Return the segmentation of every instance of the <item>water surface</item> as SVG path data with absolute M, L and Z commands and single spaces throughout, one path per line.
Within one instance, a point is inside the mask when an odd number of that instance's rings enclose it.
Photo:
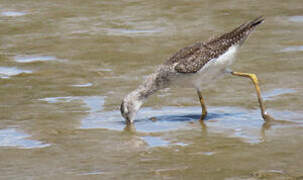
M 10 0 L 0 2 L 0 95 L 0 179 L 219 179 L 231 180 L 248 179 L 299 179 L 303 177 L 303 156 L 301 152 L 303 148 L 303 110 L 302 57 L 303 17 L 301 0 L 285 1 L 249 1 L 245 2 L 231 1 L 147 1 L 143 0 L 111 1 L 76 0 L 70 1 Z M 156 67 L 179 49 L 200 40 L 204 40 L 232 29 L 238 25 L 264 14 L 265 22 L 257 28 L 237 54 L 237 60 L 232 69 L 245 72 L 257 73 L 268 112 L 280 122 L 274 123 L 264 123 L 261 117 L 253 85 L 249 80 L 237 77 L 227 76 L 203 92 L 208 108 L 209 115 L 203 123 L 199 121 L 201 110 L 195 90 L 190 87 L 175 88 L 171 87 L 160 91 L 151 97 L 143 106 L 136 119 L 134 126 L 126 127 L 119 111 L 120 104 L 123 97 L 138 86 Z

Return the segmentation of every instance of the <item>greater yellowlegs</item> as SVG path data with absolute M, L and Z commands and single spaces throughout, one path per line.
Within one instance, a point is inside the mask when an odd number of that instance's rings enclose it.
M 256 19 L 243 24 L 232 31 L 222 35 L 217 38 L 214 38 L 206 42 L 198 42 L 180 50 L 170 58 L 163 64 L 159 66 L 157 70 L 149 76 L 147 78 L 139 87 L 127 95 L 123 100 L 120 109 L 122 115 L 125 119 L 127 124 L 132 123 L 138 110 L 147 98 L 158 90 L 165 88 L 173 84 L 189 85 L 195 88 L 197 91 L 202 109 L 201 121 L 207 116 L 207 110 L 204 99 L 201 92 L 203 89 L 225 74 L 229 74 L 237 76 L 250 78 L 255 86 L 262 116 L 265 121 L 272 119 L 267 113 L 264 106 L 257 77 L 255 74 L 230 71 L 228 68 L 233 62 L 236 52 L 256 26 L 262 23 L 264 19 L 260 17 Z

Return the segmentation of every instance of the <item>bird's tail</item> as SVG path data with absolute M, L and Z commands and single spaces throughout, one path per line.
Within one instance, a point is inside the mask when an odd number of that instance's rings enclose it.
M 263 16 L 261 16 L 251 21 L 245 23 L 239 26 L 233 30 L 229 32 L 224 34 L 217 38 L 213 38 L 208 41 L 208 46 L 215 46 L 218 44 L 222 44 L 222 41 L 227 42 L 226 47 L 230 47 L 230 45 L 237 44 L 242 45 L 244 41 L 248 38 L 249 34 L 255 29 L 255 27 L 262 23 L 264 20 Z
M 254 20 L 250 22 L 251 26 L 252 27 L 256 26 L 264 22 L 264 20 L 263 16 L 261 16 L 259 17 Z
M 239 35 L 241 37 L 238 42 L 241 46 L 243 43 L 247 38 L 252 31 L 260 24 L 264 22 L 264 20 L 263 16 L 261 16 L 253 20 L 248 22 L 241 25 L 240 26 L 229 33 L 231 36 L 235 36 Z
M 256 26 L 264 22 L 264 20 L 263 16 L 261 16 L 253 20 L 248 22 L 241 25 L 233 31 L 244 31 L 242 30 L 246 31 L 244 30 L 248 31 L 246 30 L 250 31 L 253 30 Z

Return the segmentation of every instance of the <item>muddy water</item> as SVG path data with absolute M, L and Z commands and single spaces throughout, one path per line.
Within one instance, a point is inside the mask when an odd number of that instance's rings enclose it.
M 6 1 L 1 0 L 0 5 L 0 179 L 211 179 L 299 179 L 303 177 L 303 126 L 303 95 L 302 72 L 303 38 L 303 10 L 301 1 L 220 1 L 216 2 L 210 1 L 79 1 Z M 267 19 L 247 41 L 237 56 L 238 61 L 234 64 L 233 69 L 238 71 L 253 72 L 258 75 L 268 112 L 283 123 L 264 124 L 261 118 L 253 87 L 248 80 L 235 77 L 226 77 L 218 82 L 210 89 L 203 92 L 209 109 L 209 115 L 204 124 L 198 121 L 201 110 L 194 90 L 189 87 L 164 89 L 150 98 L 139 113 L 134 127 L 126 128 L 118 110 L 122 98 L 135 87 L 162 62 L 180 48 L 199 40 L 206 40 L 215 35 L 230 30 L 240 24 L 263 14 Z

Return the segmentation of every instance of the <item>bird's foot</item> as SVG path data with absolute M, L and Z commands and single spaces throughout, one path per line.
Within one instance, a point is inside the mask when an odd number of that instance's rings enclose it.
M 203 112 L 200 118 L 201 121 L 205 120 L 207 115 L 207 112 Z
M 265 111 L 263 115 L 262 113 L 262 116 L 264 120 L 264 121 L 268 122 L 276 120 L 272 117 L 266 112 Z
M 152 117 L 148 119 L 152 121 L 152 122 L 156 122 L 157 120 L 157 118 L 156 117 Z

